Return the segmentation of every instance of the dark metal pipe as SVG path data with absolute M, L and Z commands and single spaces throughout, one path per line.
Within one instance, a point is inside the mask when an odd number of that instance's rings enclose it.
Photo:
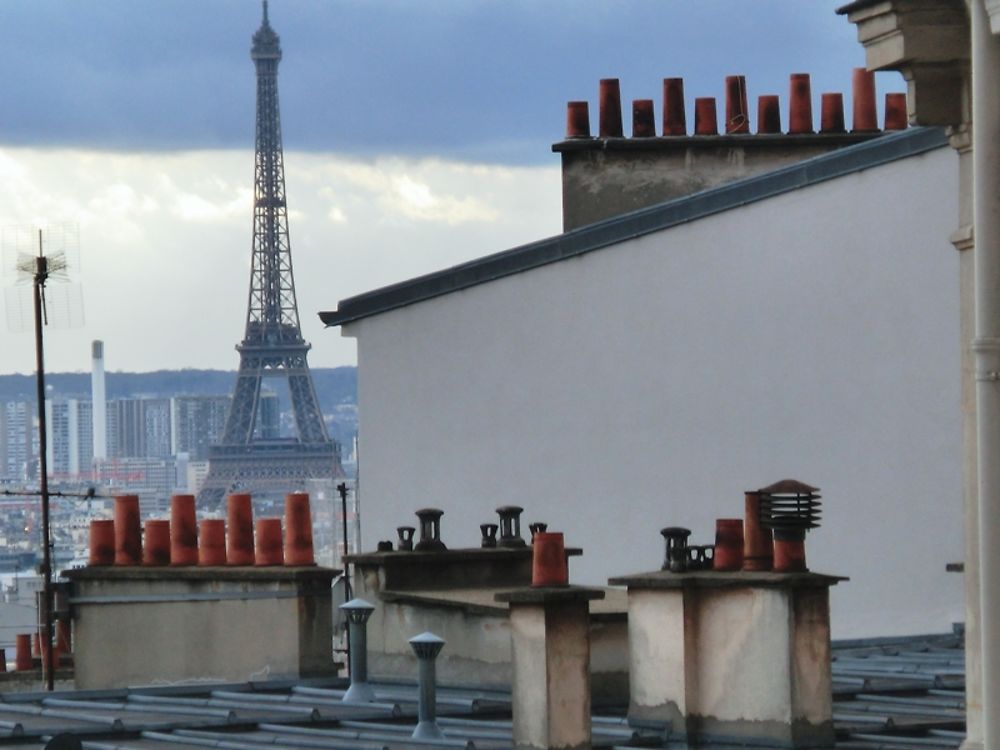
M 52 635 L 52 592 L 50 503 L 48 483 L 47 448 L 47 429 L 45 409 L 45 379 L 43 333 L 43 311 L 42 298 L 45 285 L 49 275 L 47 258 L 43 254 L 42 233 L 38 230 L 38 256 L 36 260 L 33 282 L 34 323 L 35 331 L 37 407 L 39 424 L 39 449 L 40 489 L 42 509 L 43 559 L 42 568 L 43 578 L 44 620 L 42 636 L 45 646 L 42 650 L 42 660 L 46 690 L 54 691 L 54 681 Z

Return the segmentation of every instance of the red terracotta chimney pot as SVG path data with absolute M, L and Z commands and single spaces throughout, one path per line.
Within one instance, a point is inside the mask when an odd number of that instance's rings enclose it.
M 750 134 L 748 99 L 745 75 L 726 76 L 725 82 L 726 88 L 726 112 L 725 133 L 730 134 Z
M 909 124 L 908 119 L 906 93 L 887 93 L 885 97 L 884 122 L 884 128 L 886 131 L 895 130 L 903 130 L 907 128 Z
M 814 132 L 813 127 L 811 91 L 810 77 L 809 73 L 797 73 L 790 76 L 789 125 L 789 134 L 810 134 Z
M 115 522 L 111 520 L 91 520 L 90 528 L 89 566 L 109 566 L 115 563 Z
M 170 522 L 166 520 L 147 520 L 145 524 L 145 536 L 143 550 L 143 566 L 166 566 L 170 564 Z
M 579 138 L 591 138 L 589 111 L 589 103 L 586 101 L 569 101 L 567 104 L 567 114 L 566 139 Z
M 539 531 L 534 534 L 532 549 L 533 553 L 532 568 L 532 586 L 536 587 L 557 586 L 568 586 L 568 568 L 564 542 L 564 535 L 560 532 L 543 532 Z
M 774 541 L 774 556 L 773 571 L 778 572 L 807 572 L 804 539 L 782 539 L 780 534 L 776 534 Z
M 227 499 L 227 561 L 228 565 L 243 566 L 254 564 L 254 545 L 252 499 L 251 494 L 230 494 Z
M 305 493 L 292 493 L 286 495 L 285 512 L 285 539 L 284 558 L 286 566 L 310 566 L 315 565 L 312 534 L 312 525 L 309 495 Z
M 762 526 L 760 520 L 760 496 L 758 492 L 745 492 L 744 545 L 744 557 L 742 569 L 748 571 L 760 571 L 771 570 L 773 563 L 773 535 L 771 530 Z
M 821 96 L 821 133 L 842 133 L 846 132 L 845 126 L 843 96 L 841 93 L 823 93 Z
M 757 120 L 758 130 L 758 134 L 779 134 L 782 132 L 780 114 L 780 104 L 778 95 L 761 95 L 758 100 L 758 115 Z
M 600 137 L 604 138 L 623 137 L 623 130 L 621 106 L 620 88 L 619 79 L 601 79 L 599 87 L 599 99 Z
M 199 566 L 223 566 L 227 563 L 226 548 L 225 520 L 220 519 L 204 519 L 199 522 Z
M 683 78 L 664 78 L 663 83 L 663 136 L 683 136 L 687 135 L 686 119 Z
M 878 130 L 876 107 L 876 94 L 874 73 L 864 68 L 854 68 L 852 75 L 852 132 L 873 132 Z
M 700 97 L 695 99 L 695 135 L 718 135 L 716 101 L 714 97 Z
M 140 565 L 142 561 L 142 549 L 139 498 L 137 495 L 121 495 L 114 498 L 115 563 L 115 565 L 125 566 Z
M 284 565 L 282 530 L 282 520 L 278 518 L 260 518 L 256 524 L 255 566 L 279 566 Z
M 199 560 L 198 547 L 198 530 L 196 516 L 195 496 L 187 494 L 176 494 L 171 497 L 171 535 L 170 558 L 171 565 L 178 566 L 186 566 L 197 565 Z
M 15 642 L 16 647 L 15 658 L 15 667 L 16 671 L 26 671 L 31 670 L 33 666 L 32 647 L 32 641 L 31 634 L 17 634 Z
M 632 119 L 633 117 L 632 137 L 655 137 L 656 135 L 653 100 L 649 99 L 633 100 Z
M 743 564 L 743 554 L 744 542 L 743 519 L 716 519 L 716 533 L 713 568 L 719 571 L 737 571 L 741 569 Z

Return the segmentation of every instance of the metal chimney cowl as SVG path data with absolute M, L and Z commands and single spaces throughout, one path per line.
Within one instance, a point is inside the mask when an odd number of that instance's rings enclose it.
M 436 660 L 445 644 L 444 640 L 431 632 L 424 632 L 410 639 L 409 642 L 419 661 L 419 684 L 418 723 L 412 734 L 412 739 L 423 740 L 439 740 L 445 737 L 436 720 Z

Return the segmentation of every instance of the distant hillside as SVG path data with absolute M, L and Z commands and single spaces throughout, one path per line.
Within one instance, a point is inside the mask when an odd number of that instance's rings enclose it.
M 146 373 L 110 372 L 106 374 L 107 398 L 118 398 L 140 396 L 167 397 L 183 394 L 230 395 L 235 381 L 236 371 L 186 369 L 182 370 L 163 370 Z M 357 403 L 357 383 L 355 366 L 332 368 L 311 368 L 322 410 L 329 414 L 336 413 L 338 405 Z M 90 373 L 48 373 L 45 381 L 55 395 L 70 398 L 90 398 Z M 0 375 L 0 402 L 13 401 L 32 401 L 35 397 L 35 380 L 33 375 Z

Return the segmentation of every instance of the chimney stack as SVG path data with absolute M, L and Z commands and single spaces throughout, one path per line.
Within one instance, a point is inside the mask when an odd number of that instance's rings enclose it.
M 104 348 L 103 341 L 95 340 L 92 343 L 92 371 L 91 378 L 93 457 L 95 461 L 107 459 L 106 391 L 105 387 Z
M 590 620 L 588 603 L 605 597 L 603 590 L 572 586 L 517 589 L 496 593 L 496 601 L 509 602 L 513 676 L 512 697 L 514 747 L 524 750 L 548 750 L 552 748 L 589 748 L 591 744 Z

